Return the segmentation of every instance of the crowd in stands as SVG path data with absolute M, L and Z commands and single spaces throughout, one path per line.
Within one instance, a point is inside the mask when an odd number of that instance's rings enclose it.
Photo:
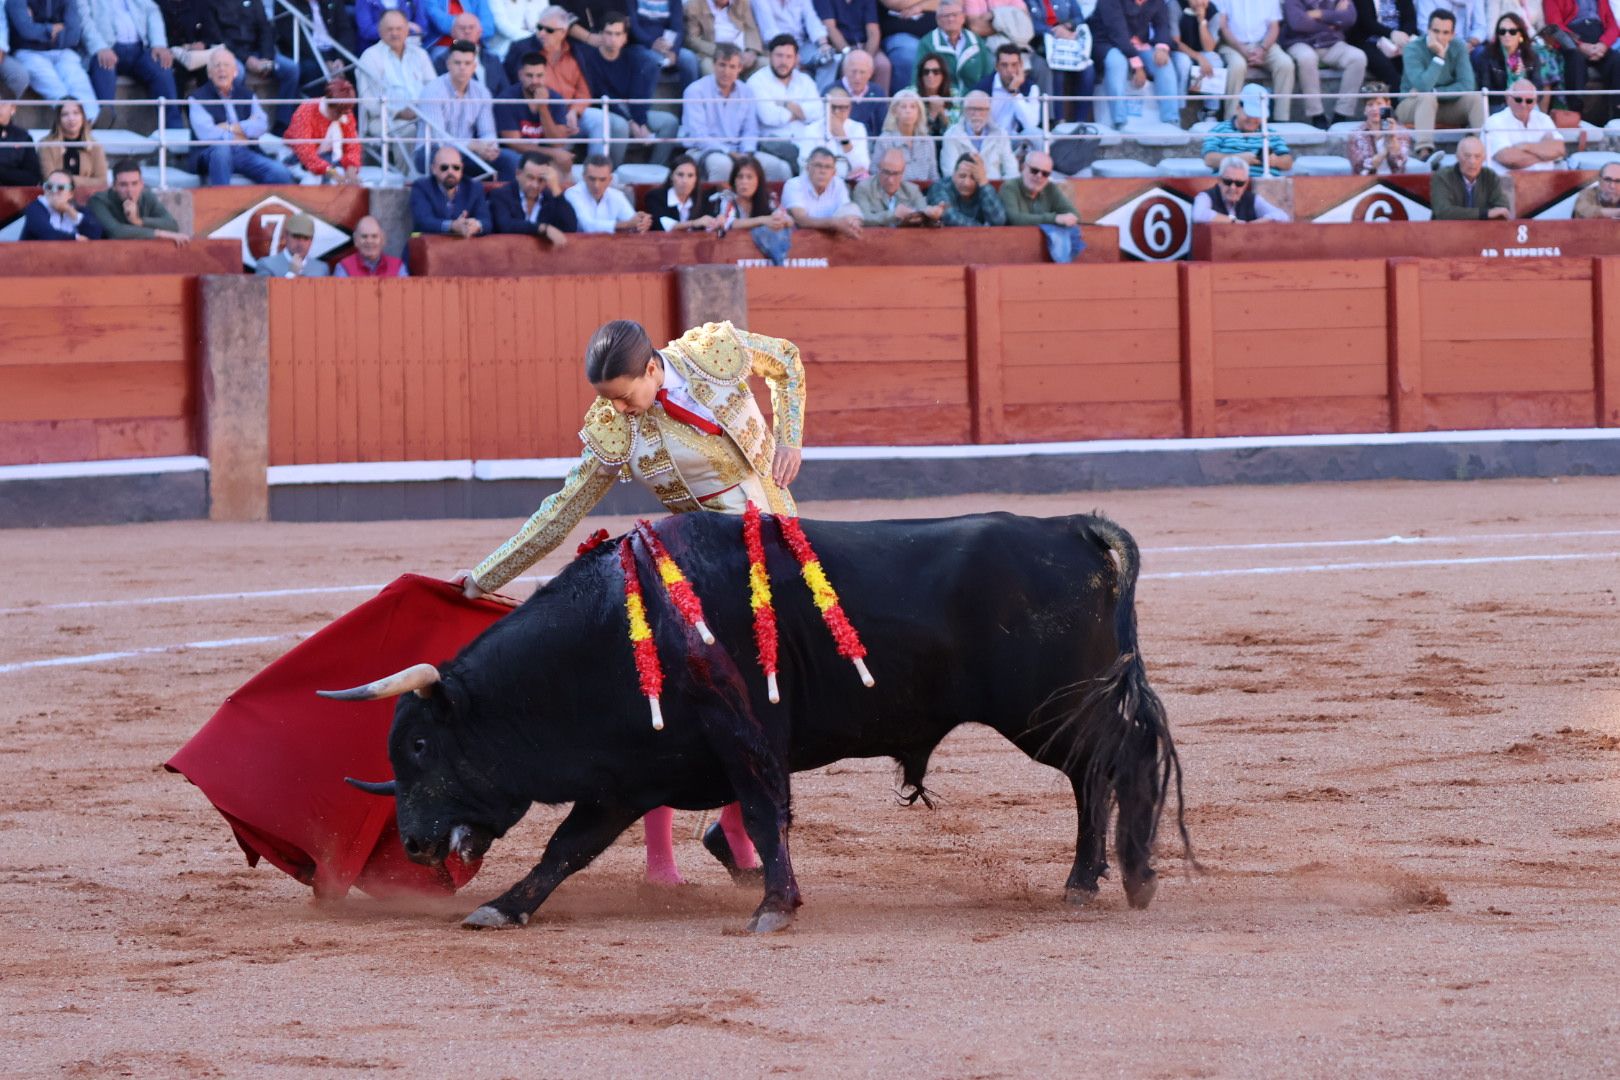
M 1401 172 L 1436 159 L 1436 126 L 1472 129 L 1435 191 L 1463 216 L 1492 216 L 1502 207 L 1497 173 L 1555 167 L 1566 153 L 1550 111 L 1608 104 L 1586 100 L 1589 80 L 1620 91 L 1620 25 L 1608 0 L 1336 0 L 1023 0 L 685 0 L 574 0 L 563 6 L 525 0 L 2 0 L 0 82 L 13 99 L 28 91 L 57 104 L 54 126 L 38 146 L 13 123 L 15 104 L 0 104 L 0 184 L 44 184 L 28 235 L 178 235 L 123 165 L 113 175 L 93 129 L 121 74 L 175 105 L 159 122 L 190 128 L 189 168 L 206 184 L 292 182 L 291 162 L 311 181 L 354 184 L 381 154 L 413 181 L 411 204 L 416 231 L 462 237 L 524 232 L 561 245 L 569 233 L 747 229 L 771 260 L 783 260 L 794 228 L 858 236 L 864 228 L 1040 224 L 1055 259 L 1079 252 L 1078 220 L 1053 177 L 1054 123 L 1129 120 L 1134 90 L 1162 122 L 1180 124 L 1187 95 L 1209 121 L 1200 154 L 1218 179 L 1194 204 L 1195 221 L 1271 221 L 1282 214 L 1253 191 L 1252 180 L 1287 172 L 1294 158 L 1279 123 L 1297 86 L 1303 119 L 1320 127 L 1360 119 L 1347 141 L 1351 169 L 1360 176 Z M 630 154 L 668 168 L 667 180 L 636 207 L 614 179 Z M 293 155 L 284 161 L 263 148 L 263 135 L 280 134 Z M 74 208 L 73 190 L 105 189 L 84 212 Z M 1338 93 L 1323 91 L 1322 69 L 1338 71 Z M 1050 100 L 1100 91 L 1102 117 L 1088 100 Z M 484 179 L 507 182 L 486 198 Z M 315 264 L 290 256 L 294 273 Z

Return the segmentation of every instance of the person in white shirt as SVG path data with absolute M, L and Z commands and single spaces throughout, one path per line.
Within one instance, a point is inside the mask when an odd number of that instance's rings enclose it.
M 814 0 L 753 0 L 751 7 L 762 39 L 768 42 L 783 34 L 795 37 L 799 49 L 801 69 L 812 75 L 819 90 L 825 92 L 835 79 L 840 56 L 831 45 L 826 24 L 818 14 Z
M 1289 98 L 1295 86 L 1296 69 L 1294 61 L 1277 42 L 1281 30 L 1282 12 L 1280 0 L 1222 0 L 1221 7 L 1225 15 L 1221 29 L 1221 43 L 1218 50 L 1228 69 L 1228 87 L 1242 87 L 1250 81 L 1250 67 L 1263 67 L 1269 72 L 1272 84 L 1273 120 L 1278 123 L 1287 120 L 1292 103 Z M 1234 115 L 1235 105 L 1229 105 L 1227 119 Z
M 825 97 L 825 117 L 799 140 L 800 168 L 807 167 L 810 154 L 816 149 L 824 147 L 834 154 L 837 177 L 852 183 L 865 179 L 870 173 L 870 159 L 867 130 L 863 124 L 851 118 L 852 100 L 848 92 L 841 87 L 834 86 Z
M 797 141 L 822 121 L 824 113 L 823 104 L 813 79 L 797 68 L 798 48 L 796 40 L 785 33 L 774 38 L 768 43 L 768 66 L 758 71 L 746 81 L 757 101 L 760 137 L 759 150 L 790 162 L 798 161 Z
M 564 196 L 575 212 L 579 233 L 611 234 L 618 232 L 645 233 L 651 226 L 651 216 L 644 212 L 636 212 L 623 192 L 613 186 L 613 167 L 611 159 L 605 155 L 592 155 L 584 163 L 584 182 L 568 187 Z
M 987 181 L 1010 180 L 1020 174 L 1020 168 L 1013 152 L 1009 134 L 993 122 L 991 96 L 981 90 L 972 90 L 963 99 L 962 119 L 946 130 L 940 156 L 942 176 L 954 171 L 954 164 L 966 153 L 976 153 L 984 163 Z
M 861 237 L 863 221 L 860 209 L 851 200 L 844 182 L 836 178 L 836 166 L 833 153 L 823 147 L 815 150 L 810 154 L 804 173 L 787 181 L 783 188 L 782 205 L 798 227 L 826 231 L 857 239 Z
M 512 43 L 536 36 L 541 14 L 549 7 L 550 0 L 488 0 L 488 7 L 495 23 L 494 28 L 486 28 L 484 46 L 501 61 L 505 59 Z
M 381 99 L 388 100 L 386 130 L 389 138 L 401 142 L 393 144 L 401 171 L 409 172 L 409 144 L 416 132 L 417 115 L 411 105 L 424 87 L 439 77 L 426 51 L 410 39 L 408 17 L 399 10 L 389 10 L 378 19 L 379 41 L 362 52 L 357 61 L 358 91 L 362 100 L 360 118 L 363 134 L 374 138 L 384 132 Z
M 1487 117 L 1481 132 L 1489 165 L 1499 173 L 1552 170 L 1566 156 L 1567 148 L 1550 116 L 1536 106 L 1538 90 L 1529 80 L 1521 79 L 1510 85 L 1506 94 L 1508 108 Z
M 1036 81 L 1027 70 L 1022 52 L 1008 41 L 997 48 L 994 74 L 990 81 L 990 106 L 992 122 L 1015 141 L 1015 148 L 1045 151 L 1045 138 L 1041 123 L 1041 91 Z M 941 170 L 941 176 L 948 176 L 955 168 L 954 161 L 951 170 Z M 1016 166 L 1008 175 L 1017 175 Z

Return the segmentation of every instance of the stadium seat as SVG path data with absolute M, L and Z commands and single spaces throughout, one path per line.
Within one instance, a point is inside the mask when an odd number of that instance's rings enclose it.
M 1201 158 L 1181 157 L 1161 159 L 1157 164 L 1158 175 L 1169 177 L 1207 177 L 1213 175 L 1213 171 Z
M 622 185 L 642 185 L 657 186 L 665 183 L 669 175 L 669 170 L 667 166 L 637 163 L 626 163 L 617 167 L 614 172 L 616 181 Z
M 1268 130 L 1281 136 L 1292 150 L 1296 152 L 1300 149 L 1324 146 L 1328 142 L 1329 133 L 1306 123 L 1292 122 L 1270 123 Z
M 141 135 L 125 129 L 97 129 L 94 133 L 96 140 L 101 143 L 109 160 L 115 160 L 128 157 L 143 157 L 157 153 L 158 142 L 150 136 Z
M 171 162 L 166 172 L 166 186 L 170 189 L 195 189 L 201 186 L 200 178 L 193 173 L 175 167 Z M 156 164 L 141 164 L 141 173 L 146 185 L 158 190 L 160 183 L 160 170 Z
M 1604 151 L 1587 150 L 1570 155 L 1568 161 L 1570 168 L 1578 170 L 1597 170 L 1608 164 L 1620 162 L 1620 153 Z
M 1290 173 L 1294 176 L 1347 176 L 1352 174 L 1349 160 L 1345 157 L 1325 155 L 1296 156 Z
M 1138 178 L 1153 177 L 1159 175 L 1154 165 L 1130 158 L 1107 158 L 1095 160 L 1091 167 L 1093 176 L 1101 178 Z
M 1119 130 L 1122 137 L 1145 147 L 1184 147 L 1192 141 L 1193 135 L 1178 126 L 1142 116 L 1128 118 L 1126 124 Z
M 1123 139 L 1117 131 L 1106 124 L 1097 123 L 1089 125 L 1097 129 L 1098 136 L 1098 145 L 1104 148 L 1122 145 Z M 1056 126 L 1052 130 L 1054 134 L 1065 134 L 1074 132 L 1085 125 L 1080 122 L 1067 122 Z

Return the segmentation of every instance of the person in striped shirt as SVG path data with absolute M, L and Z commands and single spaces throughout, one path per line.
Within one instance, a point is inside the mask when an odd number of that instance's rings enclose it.
M 1293 165 L 1293 157 L 1285 140 L 1273 130 L 1261 134 L 1262 120 L 1266 112 L 1268 96 L 1264 88 L 1256 84 L 1248 84 L 1240 93 L 1235 114 L 1209 131 L 1202 145 L 1202 157 L 1211 169 L 1219 168 L 1227 158 L 1236 157 L 1248 164 L 1252 176 L 1286 173 Z

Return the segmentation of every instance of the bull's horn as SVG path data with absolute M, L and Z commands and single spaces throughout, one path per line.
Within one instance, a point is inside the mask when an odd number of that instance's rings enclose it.
M 317 695 L 330 699 L 344 701 L 375 700 L 399 695 L 412 690 L 420 696 L 427 696 L 425 691 L 439 681 L 441 675 L 432 664 L 421 663 L 389 676 L 361 686 L 341 691 L 317 691 Z
M 396 795 L 396 781 L 392 780 L 384 782 L 369 782 L 346 777 L 344 782 L 366 793 L 379 796 L 392 797 Z

